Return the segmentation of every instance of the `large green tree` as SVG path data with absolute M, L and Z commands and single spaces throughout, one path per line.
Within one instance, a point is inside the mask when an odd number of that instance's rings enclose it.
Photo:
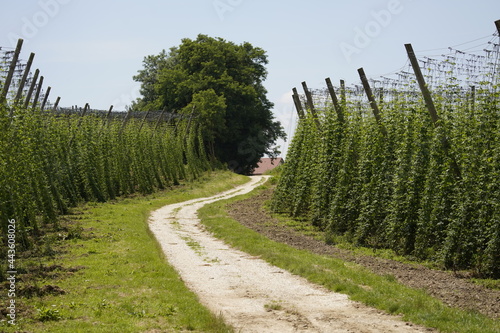
M 133 78 L 141 84 L 141 97 L 131 106 L 135 110 L 157 110 L 165 108 L 170 111 L 181 113 L 191 113 L 194 109 L 198 120 L 202 124 L 204 139 L 209 153 L 220 161 L 228 164 L 230 168 L 240 173 L 250 173 L 260 158 L 266 154 L 272 157 L 280 153 L 276 146 L 276 141 L 286 136 L 280 123 L 274 119 L 271 109 L 273 105 L 266 97 L 267 92 L 263 85 L 267 75 L 266 66 L 268 61 L 265 51 L 246 42 L 240 45 L 218 38 L 214 38 L 199 34 L 196 40 L 184 38 L 180 46 L 171 48 L 169 52 L 162 51 L 159 55 L 147 56 L 144 60 L 144 68 Z

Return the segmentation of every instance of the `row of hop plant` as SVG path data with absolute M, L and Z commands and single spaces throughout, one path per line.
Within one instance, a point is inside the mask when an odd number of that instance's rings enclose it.
M 35 243 L 43 227 L 56 225 L 58 215 L 68 213 L 70 208 L 87 201 L 102 202 L 133 193 L 147 194 L 177 184 L 180 180 L 197 178 L 204 170 L 211 168 L 203 147 L 200 129 L 195 120 L 178 120 L 175 125 L 161 126 L 155 130 L 155 125 L 132 119 L 124 126 L 121 120 L 106 121 L 95 116 L 59 116 L 38 110 L 18 108 L 13 110 L 4 106 L 0 111 L 0 234 L 5 241 L 7 230 L 7 220 L 16 219 L 16 240 L 20 248 L 28 248 Z
M 326 239 L 333 243 L 341 239 L 363 246 L 393 249 L 396 253 L 434 262 L 450 269 L 469 269 L 481 276 L 500 278 L 500 116 L 498 91 L 480 89 L 474 106 L 466 102 L 466 96 L 452 103 L 446 94 L 434 96 L 441 117 L 438 126 L 432 123 L 423 100 L 403 93 L 382 104 L 382 121 L 378 124 L 368 109 L 360 112 L 359 105 L 348 101 L 341 105 L 346 115 L 344 122 L 339 120 L 331 107 L 320 113 L 320 129 L 310 114 L 300 121 L 289 150 L 286 162 L 272 201 L 272 207 L 275 212 L 284 213 L 313 224 L 325 232 Z M 461 174 L 458 178 L 453 165 L 456 161 Z M 443 143 L 447 141 L 451 149 L 445 149 Z

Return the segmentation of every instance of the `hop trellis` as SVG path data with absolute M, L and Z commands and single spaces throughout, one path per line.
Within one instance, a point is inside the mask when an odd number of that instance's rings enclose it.
M 25 71 L 27 67 L 27 61 L 22 59 L 17 59 L 11 85 L 7 97 L 7 101 L 13 101 L 18 92 L 19 86 Z M 13 60 L 15 51 L 13 48 L 0 46 L 0 87 L 3 87 L 6 78 Z M 26 83 L 23 88 L 21 92 L 22 96 L 27 96 L 29 89 L 33 83 L 33 72 L 30 71 L 27 76 Z M 45 96 L 45 93 L 42 89 L 41 96 L 42 100 Z M 35 83 L 35 90 L 37 87 L 37 83 Z
M 484 92 L 498 91 L 500 83 L 500 45 L 498 31 L 493 34 L 451 47 L 435 50 L 417 52 L 419 63 L 428 87 L 437 95 L 439 94 L 449 99 L 455 96 L 473 96 L 478 97 Z M 377 78 L 370 78 L 369 81 L 376 98 L 381 102 L 405 99 L 414 100 L 421 94 L 411 66 L 408 60 L 404 67 L 387 75 L 383 75 Z M 355 106 L 369 113 L 369 106 L 363 86 L 359 84 L 353 84 L 345 87 L 339 86 L 334 87 L 339 94 L 344 96 L 346 103 Z M 331 106 L 331 100 L 327 88 L 311 89 L 314 100 L 314 104 L 319 110 Z M 304 105 L 306 104 L 306 96 L 301 94 L 300 98 Z M 434 51 L 440 51 L 440 54 L 428 54 Z
M 204 146 L 201 124 L 197 120 L 193 110 L 191 114 L 183 115 L 165 110 L 142 112 L 112 112 L 112 107 L 108 110 L 92 110 L 90 106 L 65 108 L 45 103 L 49 88 L 44 96 L 41 79 L 37 80 L 38 69 L 32 77 L 28 64 L 18 60 L 22 39 L 15 51 L 5 48 L 0 49 L 0 189 L 0 240 L 6 241 L 7 220 L 13 219 L 17 220 L 19 248 L 27 249 L 37 242 L 41 230 L 51 225 L 57 226 L 58 215 L 67 213 L 70 208 L 86 201 L 106 201 L 122 195 L 137 193 L 149 193 L 178 184 L 182 180 L 192 180 L 198 178 L 201 173 L 211 168 Z M 21 84 L 27 76 L 26 86 Z M 23 99 L 17 100 L 19 94 Z
M 392 249 L 397 253 L 434 262 L 450 269 L 469 269 L 482 276 L 500 278 L 500 156 L 499 53 L 498 33 L 462 45 L 439 50 L 439 55 L 423 55 L 427 51 L 414 52 L 410 44 L 405 45 L 409 59 L 408 64 L 391 74 L 368 80 L 362 68 L 357 70 L 363 83 L 332 89 L 327 78 L 327 89 L 308 90 L 304 81 L 305 96 L 299 96 L 294 89 L 294 99 L 300 118 L 272 203 L 273 209 L 312 224 L 325 232 L 325 238 L 332 242 L 347 240 L 363 246 Z
M 63 107 L 59 106 L 59 96 L 54 104 L 48 99 L 50 91 L 50 87 L 44 89 L 38 69 L 34 73 L 31 69 L 31 60 L 26 61 L 15 56 L 16 50 L 11 47 L 0 47 L 0 90 L 4 88 L 10 68 L 14 65 L 11 81 L 7 89 L 7 93 L 3 102 L 13 109 L 14 104 L 29 106 L 38 106 L 47 111 L 51 111 L 59 116 L 66 115 L 80 114 L 84 113 L 90 115 L 101 117 L 116 118 L 139 118 L 151 121 L 180 119 L 193 117 L 193 115 L 184 115 L 173 112 L 167 112 L 167 110 L 157 110 L 149 111 L 147 115 L 143 112 L 135 112 L 115 111 L 105 110 L 91 109 L 89 105 L 82 107 L 75 106 L 67 107 Z M 23 40 L 18 40 L 19 50 Z M 32 52 L 30 60 L 35 56 Z M 17 96 L 20 101 L 15 101 Z M 46 100 L 46 104 L 41 102 Z

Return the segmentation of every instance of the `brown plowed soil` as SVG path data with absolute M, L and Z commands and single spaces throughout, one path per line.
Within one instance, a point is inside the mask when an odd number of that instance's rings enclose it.
M 259 195 L 231 204 L 228 211 L 231 216 L 242 224 L 262 234 L 271 239 L 297 248 L 306 250 L 323 255 L 327 255 L 360 264 L 377 274 L 384 275 L 391 274 L 401 283 L 410 287 L 425 290 L 431 295 L 454 307 L 475 310 L 493 318 L 500 318 L 500 291 L 491 289 L 472 283 L 466 274 L 459 274 L 451 272 L 431 269 L 415 264 L 409 264 L 369 256 L 357 255 L 350 251 L 341 249 L 328 245 L 321 241 L 297 232 L 290 227 L 285 226 L 276 219 L 270 216 L 263 207 L 264 202 L 271 198 L 272 190 L 266 190 Z

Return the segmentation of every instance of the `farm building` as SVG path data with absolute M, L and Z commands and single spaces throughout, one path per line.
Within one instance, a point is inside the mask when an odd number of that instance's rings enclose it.
M 261 175 L 268 171 L 269 171 L 280 165 L 284 163 L 284 159 L 280 157 L 272 159 L 273 158 L 261 158 L 258 164 L 258 167 L 253 171 L 253 175 Z

